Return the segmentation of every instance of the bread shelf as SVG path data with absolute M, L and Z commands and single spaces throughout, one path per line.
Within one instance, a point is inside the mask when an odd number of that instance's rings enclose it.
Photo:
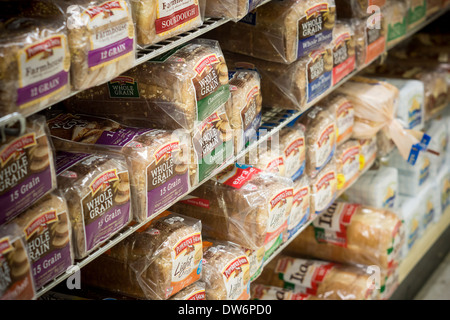
M 229 19 L 206 19 L 203 26 L 178 36 L 146 48 L 138 54 L 137 65 L 154 58 L 176 47 L 201 35 L 230 21 Z M 253 142 L 236 156 L 233 157 L 214 172 L 211 176 L 214 176 L 221 172 L 224 168 L 244 158 L 246 154 L 266 141 L 272 136 L 278 132 L 288 124 L 302 115 L 302 112 L 289 110 L 275 109 L 271 109 L 263 112 L 263 122 L 269 122 L 273 119 L 279 120 L 279 124 L 258 137 L 257 141 Z M 103 245 L 85 258 L 77 262 L 63 274 L 53 280 L 38 291 L 36 297 L 40 297 L 65 280 L 130 235 L 150 221 L 149 219 L 141 223 L 131 226 L 126 227 Z M 362 66 L 347 76 L 334 86 L 326 91 L 323 95 L 307 104 L 304 109 L 306 110 L 315 105 L 322 99 L 371 64 Z M 25 113 L 16 113 L 0 118 L 0 129 L 9 123 L 30 115 Z M 278 254 L 314 220 L 311 220 L 304 226 L 290 239 L 279 248 L 264 264 L 268 263 Z M 421 25 L 408 33 L 408 37 L 424 27 L 444 14 L 448 10 L 445 10 L 433 16 Z M 153 218 L 157 217 L 161 213 L 171 207 L 174 203 L 170 203 L 158 212 Z M 187 194 L 181 195 L 175 202 L 180 200 L 199 186 L 207 180 L 190 189 Z M 61 101 L 78 93 L 75 92 L 70 95 L 61 100 Z M 263 5 L 271 0 L 266 0 L 259 5 Z M 389 46 L 387 50 L 391 49 L 394 46 Z M 47 105 L 44 109 L 51 107 Z M 338 194 L 337 198 L 343 191 Z M 407 38 L 405 36 L 402 41 Z

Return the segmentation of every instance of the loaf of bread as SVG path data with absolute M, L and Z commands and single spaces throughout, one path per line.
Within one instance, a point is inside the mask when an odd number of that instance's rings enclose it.
M 47 123 L 51 132 L 56 149 L 61 151 L 113 153 L 125 156 L 129 172 L 133 213 L 135 220 L 142 222 L 151 217 L 170 204 L 188 192 L 190 184 L 189 180 L 189 140 L 184 136 L 168 131 L 128 127 L 111 120 L 103 118 L 62 113 L 53 117 L 49 116 Z
M 311 194 L 310 199 L 310 220 L 313 220 L 318 215 L 322 213 L 332 204 L 336 197 L 337 193 L 337 184 L 338 186 L 336 163 L 334 156 L 327 165 L 320 171 L 316 177 L 310 180 L 310 190 Z
M 34 204 L 14 220 L 20 228 L 26 239 L 26 243 L 32 267 L 35 286 L 38 289 L 62 274 L 74 264 L 74 258 L 72 242 L 72 230 L 66 201 L 61 194 L 55 192 L 47 195 L 39 201 Z
M 333 114 L 336 120 L 336 142 L 337 146 L 338 146 L 350 139 L 352 135 L 355 115 L 354 109 L 351 101 L 341 94 L 333 92 L 321 101 L 321 104 L 332 114 Z
M 208 241 L 204 241 L 203 246 L 205 251 L 203 258 L 205 262 L 203 267 L 201 279 L 206 284 L 206 300 L 250 300 L 250 263 L 248 258 L 245 254 L 244 250 L 234 243 L 230 242 L 213 240 L 208 239 Z
M 355 70 L 356 66 L 356 39 L 355 32 L 352 20 L 338 20 L 333 31 L 332 47 L 333 59 L 333 86 L 338 83 L 349 74 Z
M 206 0 L 205 17 L 222 18 L 227 18 L 232 20 L 237 21 L 241 19 L 250 12 L 254 10 L 263 0 Z
M 287 239 L 289 239 L 297 234 L 298 231 L 309 221 L 310 217 L 310 182 L 308 176 L 304 175 L 294 182 L 294 191 L 293 202 L 290 215 L 288 221 Z
M 141 46 L 147 46 L 167 39 L 201 26 L 203 23 L 203 14 L 206 0 L 182 0 L 174 2 L 170 0 L 130 0 L 132 9 L 133 19 L 136 25 L 137 43 Z
M 254 281 L 261 273 L 264 267 L 265 247 L 263 246 L 258 249 L 253 249 L 243 248 L 245 252 L 245 255 L 248 257 L 250 265 L 250 281 Z
M 34 115 L 27 118 L 24 124 L 24 131 L 21 135 L 17 127 L 5 130 L 5 140 L 0 143 L 0 207 L 2 208 L 0 214 L 0 225 L 11 220 L 45 195 L 56 188 L 56 172 L 55 174 L 53 147 L 49 139 L 45 118 L 39 115 Z
M 352 20 L 355 27 L 356 47 L 356 51 L 357 67 L 360 67 L 368 65 L 385 52 L 386 48 L 387 25 L 385 21 L 385 17 L 382 12 L 366 18 L 356 18 Z
M 227 115 L 231 128 L 234 132 L 234 147 L 236 155 L 243 150 L 246 145 L 251 141 L 255 140 L 257 132 L 261 123 L 262 96 L 261 91 L 261 79 L 257 70 L 245 69 L 236 65 L 234 70 L 230 65 L 229 70 L 230 79 L 229 81 L 231 94 L 231 98 L 226 105 Z
M 289 64 L 317 49 L 321 46 L 331 43 L 333 30 L 336 18 L 336 8 L 334 0 L 307 0 L 303 1 L 287 0 L 285 1 L 273 1 L 262 6 L 238 23 L 225 25 L 212 32 L 212 37 L 219 40 L 225 50 L 250 56 L 268 61 Z
M 64 194 L 67 201 L 73 234 L 73 246 L 76 259 L 81 259 L 85 257 L 92 251 L 97 248 L 128 224 L 132 219 L 130 188 L 129 176 L 126 161 L 123 157 L 82 153 L 72 153 L 59 151 L 56 155 L 56 168 L 58 176 L 58 189 Z
M 286 169 L 285 158 L 283 153 L 281 144 L 278 141 L 270 140 L 265 143 L 260 144 L 257 149 L 252 149 L 246 155 L 245 164 L 252 166 L 261 170 L 265 172 L 275 174 L 285 178 L 286 174 Z
M 251 299 L 254 300 L 313 300 L 318 299 L 308 294 L 299 292 L 295 292 L 294 290 L 262 284 L 251 284 Z
M 306 172 L 309 177 L 313 178 L 317 176 L 319 172 L 323 169 L 334 155 L 336 147 L 336 118 L 326 108 L 319 106 L 314 106 L 298 120 L 306 127 L 306 132 L 305 136 L 306 140 Z
M 293 290 L 298 293 L 308 294 L 319 300 L 373 300 L 378 298 L 379 294 L 379 290 L 375 288 L 374 280 L 371 276 L 370 272 L 364 267 L 337 264 L 333 262 L 311 259 L 297 258 L 283 254 L 278 256 L 267 265 L 264 270 L 257 283 L 281 288 L 285 288 Z
M 119 243 L 106 253 L 96 259 L 84 268 L 82 274 L 82 282 L 90 285 L 137 298 L 143 298 L 155 300 L 164 300 L 169 298 L 196 281 L 200 279 L 200 271 L 202 271 L 202 259 L 203 255 L 201 225 L 200 221 L 176 214 L 165 212 L 156 219 L 146 225 Z
M 35 288 L 32 273 L 31 262 L 27 251 L 25 235 L 16 224 L 14 222 L 0 226 L 0 270 L 2 270 L 0 292 L 0 300 L 28 300 L 35 299 Z
M 123 72 L 133 67 L 135 59 L 135 37 L 134 24 L 132 18 L 130 1 L 126 0 L 75 0 L 55 0 L 66 14 L 67 21 L 68 37 L 71 59 L 71 83 L 75 90 L 83 90 L 106 82 L 118 76 Z
M 387 3 L 383 9 L 383 13 L 385 17 L 385 22 L 387 25 L 387 45 L 392 46 L 403 40 L 404 36 L 406 35 L 408 18 L 407 19 L 408 5 L 408 0 L 400 0 L 398 1 L 392 1 Z
M 346 189 L 357 180 L 360 174 L 360 158 L 361 148 L 360 144 L 358 140 L 350 140 L 337 147 L 335 159 L 336 159 L 337 177 L 338 183 L 337 190 L 344 190 Z
M 28 115 L 41 110 L 45 107 L 62 99 L 70 93 L 70 81 L 69 77 L 70 61 L 70 53 L 67 38 L 67 32 L 63 14 L 51 3 L 47 1 L 34 1 L 25 1 L 2 2 L 0 34 L 0 117 L 13 112 L 20 112 Z
M 320 216 L 297 237 L 292 241 L 286 249 L 287 254 L 308 256 L 319 259 L 349 264 L 376 265 L 386 270 L 399 263 L 401 247 L 404 241 L 404 234 L 401 220 L 395 212 L 362 205 L 343 202 L 335 202 L 326 213 Z
M 270 254 L 282 241 L 282 233 L 286 230 L 288 217 L 291 209 L 293 196 L 292 181 L 286 178 L 263 172 L 256 168 L 238 165 L 231 165 L 212 180 L 206 182 L 197 188 L 181 201 L 173 205 L 171 210 L 202 220 L 203 231 L 206 236 L 214 239 L 232 241 L 246 248 L 256 250 L 265 245 L 266 256 Z
M 285 127 L 279 131 L 279 136 L 282 153 L 284 160 L 285 172 L 284 176 L 288 177 L 295 181 L 301 176 L 302 176 L 305 170 L 306 160 L 306 149 L 305 132 L 306 130 L 304 126 L 300 124 L 297 124 L 291 127 Z
M 377 157 L 378 153 L 378 147 L 377 136 L 367 139 L 357 139 L 360 145 L 360 171 L 363 171 L 370 168 L 374 163 Z
M 194 129 L 196 121 L 203 121 L 221 106 L 227 102 L 230 96 L 228 84 L 228 69 L 218 42 L 213 40 L 196 39 L 183 46 L 173 50 L 157 59 L 146 62 L 126 72 L 104 85 L 81 92 L 74 97 L 64 102 L 68 112 L 103 116 L 107 116 L 126 125 L 169 130 L 184 128 L 190 131 Z
M 199 280 L 181 290 L 177 293 L 169 298 L 169 300 L 187 300 L 185 301 L 194 300 L 206 300 L 206 296 L 205 285 L 206 284 Z

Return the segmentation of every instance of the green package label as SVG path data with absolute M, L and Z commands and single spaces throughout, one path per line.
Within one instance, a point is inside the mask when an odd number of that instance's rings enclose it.
M 408 24 L 410 25 L 415 23 L 423 19 L 425 19 L 426 15 L 426 1 L 423 1 L 423 4 L 418 6 L 412 7 L 409 9 L 408 16 Z
M 404 18 L 402 22 L 397 23 L 393 25 L 389 25 L 388 28 L 388 42 L 398 39 L 402 37 L 406 34 L 407 27 L 406 18 Z
M 140 97 L 139 93 L 138 84 L 134 79 L 130 77 L 120 76 L 109 82 L 107 84 L 110 98 L 138 98 Z
M 269 249 L 265 251 L 264 258 L 264 260 L 267 260 L 275 251 L 283 242 L 283 238 L 281 233 L 277 238 L 275 242 L 273 244 Z
M 217 89 L 214 93 L 201 100 L 197 102 L 198 114 L 198 121 L 203 121 L 213 113 L 221 106 L 227 102 L 231 95 L 229 85 L 223 85 Z

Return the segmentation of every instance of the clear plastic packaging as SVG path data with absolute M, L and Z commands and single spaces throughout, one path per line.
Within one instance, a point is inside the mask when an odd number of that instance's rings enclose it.
M 171 297 L 186 287 L 200 279 L 202 270 L 202 259 L 203 255 L 201 225 L 201 221 L 176 214 L 165 212 L 155 220 L 149 223 L 120 242 L 109 251 L 85 266 L 81 274 L 82 278 L 82 283 L 137 298 L 156 300 L 164 300 Z
M 244 248 L 245 253 L 249 260 L 250 266 L 250 281 L 254 281 L 257 277 L 258 278 L 261 273 L 263 269 L 265 260 L 264 261 L 265 255 L 265 247 L 263 246 L 257 249 L 250 249 Z
M 427 134 L 431 136 L 431 140 L 429 146 L 430 149 L 435 151 L 436 153 L 429 154 L 429 157 L 432 164 L 432 174 L 436 175 L 437 173 L 444 164 L 446 160 L 447 148 L 449 148 L 449 141 L 450 141 L 447 124 L 443 119 L 439 120 L 435 119 L 429 122 L 426 130 Z
M 365 171 L 370 168 L 371 168 L 377 158 L 378 152 L 378 143 L 377 136 L 367 139 L 358 139 L 358 140 L 360 144 L 360 171 Z
M 320 106 L 316 106 L 312 108 L 299 119 L 299 122 L 305 126 L 306 130 L 305 136 L 306 140 L 306 174 L 311 178 L 316 177 L 321 170 L 326 166 L 334 155 L 336 148 L 336 120 L 333 114 L 325 108 Z
M 305 132 L 306 130 L 304 126 L 300 124 L 295 124 L 292 126 L 288 126 L 281 129 L 279 133 L 281 146 L 284 159 L 285 168 L 285 172 L 284 176 L 290 178 L 294 181 L 302 176 L 305 170 L 306 162 L 306 149 Z
M 379 291 L 376 287 L 376 282 L 367 268 L 362 266 L 343 265 L 327 261 L 316 260 L 291 257 L 286 255 L 279 255 L 266 266 L 264 271 L 257 283 L 283 288 L 291 289 L 298 293 L 308 294 L 319 300 L 373 300 L 377 299 L 379 295 Z
M 307 0 L 303 1 L 287 0 L 285 1 L 273 1 L 262 6 L 238 23 L 226 25 L 212 32 L 212 36 L 219 40 L 225 50 L 254 57 L 267 61 L 289 64 L 317 49 L 321 46 L 330 44 L 332 40 L 332 31 L 335 25 L 336 15 L 336 8 L 334 0 Z
M 320 102 L 323 106 L 327 108 L 329 112 L 333 114 L 336 120 L 336 143 L 338 146 L 346 141 L 351 138 L 353 130 L 354 118 L 354 109 L 349 99 L 348 99 L 343 95 L 334 92 L 330 94 Z
M 388 1 L 386 5 L 383 8 L 383 13 L 385 17 L 385 20 L 387 32 L 387 45 L 391 46 L 395 45 L 404 39 L 407 30 L 408 16 L 408 6 L 407 2 L 410 0 L 397 0 L 395 1 Z
M 347 189 L 341 197 L 343 200 L 352 203 L 356 203 L 377 208 L 395 211 L 398 206 L 398 170 L 395 168 L 380 166 L 380 168 L 370 170 L 361 175 L 355 183 L 351 187 Z
M 81 259 L 85 257 L 92 251 L 100 246 L 132 221 L 133 215 L 131 206 L 130 181 L 125 157 L 114 157 L 110 155 L 79 153 L 57 152 L 56 160 L 58 188 L 64 195 L 67 201 L 69 217 L 72 225 L 74 254 L 76 259 Z
M 235 154 L 239 154 L 249 142 L 254 140 L 261 123 L 262 96 L 261 91 L 261 78 L 257 70 L 247 69 L 235 65 L 235 69 L 229 66 L 230 85 L 231 97 L 226 106 L 227 114 L 231 128 L 234 132 L 234 136 Z
M 19 226 L 25 237 L 32 269 L 34 282 L 36 289 L 40 289 L 46 284 L 65 272 L 74 264 L 74 258 L 72 238 L 72 227 L 69 217 L 67 204 L 65 198 L 58 192 L 54 192 L 49 194 L 31 206 L 13 221 Z
M 0 287 L 0 300 L 31 300 L 36 298 L 35 288 L 32 273 L 31 262 L 27 250 L 25 236 L 17 225 L 14 222 L 9 224 L 0 226 L 0 241 L 1 245 L 0 250 L 0 267 L 2 271 L 2 279 Z
M 131 11 L 131 6 L 129 0 L 75 0 L 55 0 L 66 14 L 69 45 L 71 57 L 71 83 L 75 90 L 83 90 L 111 80 L 134 66 L 136 53 L 135 32 Z
M 298 233 L 297 232 L 310 220 L 310 184 L 309 179 L 305 174 L 300 178 L 294 182 L 294 191 L 293 202 L 290 215 L 289 216 L 287 232 L 287 241 Z
M 404 240 L 404 232 L 401 219 L 397 216 L 395 212 L 357 204 L 342 202 L 335 202 L 326 213 L 320 216 L 297 237 L 293 241 L 285 250 L 286 254 L 307 256 L 319 259 L 347 264 L 375 265 L 385 270 L 390 269 L 398 265 Z
M 414 197 L 408 197 L 400 196 L 400 204 L 399 217 L 404 221 L 405 231 L 405 241 L 402 250 L 402 260 L 407 256 L 409 252 L 416 242 L 421 236 L 423 232 L 422 225 L 422 218 L 424 211 L 424 207 L 421 199 L 417 195 Z
M 338 190 L 345 190 L 351 185 L 359 178 L 360 174 L 360 159 L 361 147 L 358 140 L 350 140 L 337 147 L 335 158 L 336 160 L 337 173 L 338 187 L 337 185 Z
M 338 20 L 333 31 L 332 49 L 333 51 L 333 87 L 349 74 L 355 70 L 356 66 L 356 39 L 354 27 L 351 20 Z
M 258 169 L 237 164 L 230 166 L 214 179 L 206 182 L 197 188 L 181 201 L 174 204 L 171 210 L 202 220 L 204 235 L 210 238 L 235 242 L 245 248 L 256 250 L 265 245 L 265 256 L 269 256 L 283 241 L 283 235 L 287 228 L 288 218 L 291 210 L 293 198 L 293 186 L 291 180 L 272 174 L 262 172 Z
M 0 17 L 3 22 L 0 27 L 0 117 L 13 112 L 23 112 L 27 114 L 31 114 L 41 110 L 45 107 L 62 99 L 70 93 L 70 81 L 69 77 L 70 61 L 70 53 L 67 38 L 67 31 L 63 13 L 54 4 L 47 1 L 34 1 L 26 1 L 2 2 L 2 10 Z
M 137 41 L 138 45 L 144 47 L 170 38 L 196 28 L 202 26 L 203 22 L 204 12 L 206 0 L 182 0 L 175 3 L 167 0 L 129 0 L 131 4 L 133 19 L 136 25 Z
M 1 160 L 0 175 L 0 206 L 2 209 L 0 215 L 0 225 L 11 220 L 41 198 L 56 188 L 56 175 L 55 171 L 53 146 L 49 138 L 48 130 L 45 122 L 45 118 L 39 115 L 34 115 L 27 118 L 24 125 L 24 132 L 20 135 L 20 129 L 16 126 L 5 130 L 5 140 L 0 143 L 0 156 Z
M 270 138 L 267 142 L 259 144 L 257 149 L 254 149 L 247 153 L 245 157 L 245 164 L 252 166 L 261 170 L 267 173 L 270 173 L 278 175 L 282 177 L 286 177 L 286 160 L 283 153 L 282 146 L 280 140 L 278 136 Z
M 232 20 L 237 21 L 241 19 L 250 12 L 254 10 L 264 0 L 207 0 L 206 2 L 205 17 L 222 18 L 227 18 Z
M 310 220 L 314 220 L 318 215 L 326 211 L 329 206 L 333 203 L 336 197 L 337 193 L 337 184 L 338 186 L 336 163 L 333 157 L 328 164 L 323 168 L 315 178 L 310 180 L 311 185 L 310 186 L 311 197 L 310 198 Z
M 203 242 L 204 250 L 204 264 L 201 279 L 206 285 L 206 300 L 250 300 L 250 262 L 243 249 L 234 243 L 225 241 L 209 240 Z
M 251 300 L 268 300 L 272 301 L 277 300 L 315 300 L 314 297 L 304 293 L 295 292 L 294 290 L 261 284 L 251 284 Z
M 206 284 L 199 280 L 181 290 L 176 294 L 172 296 L 169 300 L 182 300 L 189 301 L 202 300 L 206 300 L 206 296 L 205 285 Z
M 128 127 L 108 119 L 89 116 L 67 114 L 64 113 L 54 116 L 49 116 L 47 121 L 56 149 L 60 151 L 79 152 L 95 152 L 125 156 L 130 177 L 132 204 L 134 219 L 140 222 L 152 217 L 156 213 L 188 192 L 190 185 L 190 176 L 196 174 L 189 170 L 189 163 L 190 147 L 189 138 L 170 131 L 156 130 Z

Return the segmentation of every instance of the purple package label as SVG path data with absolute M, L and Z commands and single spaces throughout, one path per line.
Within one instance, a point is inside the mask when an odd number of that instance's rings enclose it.
M 90 156 L 92 156 L 90 154 L 80 153 L 72 153 L 68 152 L 58 151 L 56 155 L 56 161 L 55 159 L 56 167 L 56 174 L 58 175 L 65 171 L 76 164 Z
M 126 129 L 121 129 L 117 131 L 113 132 L 109 131 L 104 131 L 100 137 L 95 144 L 99 145 L 118 146 L 122 147 L 129 143 L 136 137 L 146 133 L 152 131 L 152 129 L 128 128 Z M 135 147 L 139 147 L 136 144 Z
M 89 68 L 91 68 L 113 60 L 118 58 L 132 51 L 134 44 L 133 39 L 126 38 L 104 47 L 89 51 L 88 56 L 88 64 Z
M 73 258 L 71 253 L 70 242 L 69 242 L 62 248 L 56 249 L 49 253 L 32 264 L 33 272 L 33 276 L 35 281 L 35 285 L 37 289 L 41 288 L 44 285 L 58 276 L 64 273 L 68 268 L 72 266 Z

